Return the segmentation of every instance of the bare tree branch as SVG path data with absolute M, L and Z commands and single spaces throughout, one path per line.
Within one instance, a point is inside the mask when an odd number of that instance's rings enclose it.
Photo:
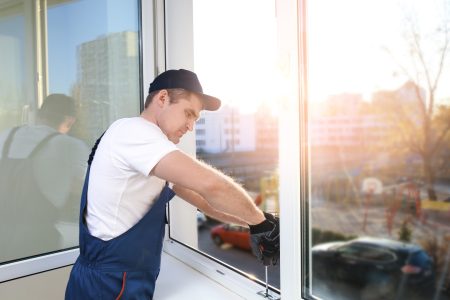
M 436 89 L 437 88 L 440 77 L 441 77 L 442 71 L 444 68 L 444 62 L 446 57 L 447 51 L 449 44 L 448 31 L 446 30 L 444 46 L 442 51 L 441 54 L 439 63 L 438 72 L 436 76 L 435 81 L 431 89 L 434 93 Z
M 401 64 L 390 50 L 388 47 L 383 47 L 383 50 L 386 51 L 393 60 L 394 62 L 401 70 L 406 76 L 407 78 L 412 79 L 414 78 L 412 76 L 405 67 Z
M 443 130 L 430 151 L 431 156 L 441 145 L 448 133 L 449 133 L 450 129 L 450 121 L 449 123 L 444 130 Z
M 427 64 L 424 58 L 424 54 L 420 43 L 420 37 L 418 33 L 416 32 L 414 28 L 410 29 L 415 31 L 412 32 L 413 40 L 413 44 L 415 52 L 421 64 L 422 69 L 423 69 L 428 87 L 431 88 L 432 85 L 430 75 L 429 68 L 428 70 Z
M 444 40 L 444 44 L 439 62 L 439 65 L 438 72 L 435 79 L 432 90 L 434 92 L 436 89 L 441 75 L 444 68 L 444 63 L 447 52 L 447 51 L 449 44 L 449 29 L 446 20 L 443 22 Z M 445 7 L 446 12 L 447 11 L 447 7 Z

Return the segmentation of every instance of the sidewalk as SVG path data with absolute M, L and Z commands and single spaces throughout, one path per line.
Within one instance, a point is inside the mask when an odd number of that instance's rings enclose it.
M 417 220 L 413 214 L 400 211 L 396 213 L 392 223 L 392 229 L 389 233 L 387 222 L 386 210 L 384 206 L 372 206 L 367 209 L 367 221 L 364 229 L 364 218 L 365 210 L 363 206 L 359 206 L 353 203 L 343 204 L 321 201 L 320 205 L 313 205 L 311 209 L 311 227 L 316 227 L 324 230 L 328 230 L 342 233 L 348 235 L 381 237 L 386 238 L 397 239 L 399 230 L 404 220 L 409 220 L 412 233 L 412 240 L 413 242 L 432 235 L 441 235 L 450 233 L 450 214 L 448 218 L 434 218 L 432 213 L 425 213 L 425 220 Z

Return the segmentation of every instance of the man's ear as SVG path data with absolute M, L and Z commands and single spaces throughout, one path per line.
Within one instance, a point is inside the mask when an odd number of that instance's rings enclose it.
M 163 107 L 165 102 L 168 101 L 169 101 L 168 93 L 167 90 L 163 89 L 164 90 L 160 90 L 157 95 L 156 98 L 158 105 L 158 106 Z

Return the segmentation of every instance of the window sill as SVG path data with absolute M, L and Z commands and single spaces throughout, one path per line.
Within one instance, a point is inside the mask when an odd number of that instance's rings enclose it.
M 164 246 L 164 250 L 162 258 L 161 273 L 158 279 L 155 294 L 155 299 L 186 299 L 187 293 L 193 298 L 204 299 L 252 299 L 257 300 L 268 299 L 258 294 L 266 289 L 258 279 L 251 280 L 239 274 L 235 271 L 208 258 L 190 249 L 185 246 L 171 240 L 166 240 Z M 273 299 L 277 299 L 281 296 L 273 291 L 269 291 Z
M 25 259 L 0 266 L 0 283 L 11 280 L 55 269 L 70 265 L 74 263 L 79 254 L 79 248 L 67 250 L 40 256 Z
M 226 299 L 245 299 L 240 296 L 195 270 L 167 253 L 162 254 L 161 271 L 157 281 L 154 298 L 161 300 L 165 300 L 169 299 L 174 300 L 178 299 L 183 300 L 187 298 L 192 299 L 213 299 L 217 300 Z

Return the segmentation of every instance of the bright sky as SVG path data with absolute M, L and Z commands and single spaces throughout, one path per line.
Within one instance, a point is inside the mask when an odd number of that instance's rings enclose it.
M 396 85 L 391 83 L 393 69 L 391 65 L 391 61 L 387 55 L 380 55 L 380 39 L 395 40 L 387 35 L 391 24 L 398 28 L 399 23 L 385 22 L 385 19 L 398 21 L 394 18 L 395 12 L 386 9 L 383 21 L 378 20 L 380 10 L 384 8 L 383 1 L 372 1 L 372 6 L 369 1 L 346 0 L 340 1 L 321 0 L 309 2 L 308 28 L 309 58 L 310 100 L 322 100 L 331 94 L 346 92 L 368 94 L 377 86 Z
M 434 30 L 438 20 L 442 19 L 440 15 L 442 9 L 436 10 L 434 4 L 441 0 L 374 0 L 370 1 L 352 0 L 335 1 L 331 0 L 317 0 L 308 2 L 310 14 L 308 19 L 309 47 L 310 100 L 323 100 L 327 95 L 345 92 L 355 92 L 363 94 L 367 100 L 373 91 L 380 89 L 398 88 L 407 79 L 402 73 L 392 57 L 382 48 L 387 47 L 403 65 L 410 67 L 411 60 L 409 55 L 404 52 L 405 41 L 402 36 L 405 26 L 405 19 L 407 15 L 415 15 L 418 27 L 423 36 Z M 429 66 L 435 66 L 437 57 L 435 49 L 427 49 L 430 44 L 430 39 L 423 49 L 428 53 Z M 449 97 L 450 93 L 446 84 L 441 84 L 441 95 Z M 444 77 L 442 82 L 446 81 Z
M 406 16 L 413 6 L 422 32 L 429 32 L 444 10 L 434 10 L 433 3 L 441 0 L 312 0 L 308 2 L 309 82 L 309 100 L 314 101 L 325 100 L 327 96 L 346 92 L 362 94 L 368 100 L 372 92 L 381 89 L 396 89 L 407 80 L 392 57 L 382 47 L 388 47 L 402 64 L 410 65 L 409 56 L 404 53 L 404 40 L 402 36 Z M 195 67 L 206 91 L 219 97 L 226 103 L 232 103 L 246 111 L 250 110 L 262 101 L 272 102 L 272 106 L 276 106 L 276 87 L 273 83 L 277 72 L 276 51 L 277 44 L 275 10 L 275 0 L 194 0 L 194 33 Z M 450 97 L 448 72 L 445 72 L 440 87 L 441 96 Z M 431 51 L 429 57 L 431 66 L 437 57 L 436 52 Z
M 260 103 L 268 102 L 275 108 L 274 100 L 276 90 L 274 83 L 276 72 L 276 50 L 277 46 L 276 35 L 275 0 L 228 0 L 224 1 L 210 0 L 194 0 L 194 68 L 202 83 L 204 91 L 220 98 L 224 104 L 234 105 L 244 112 L 252 112 Z

